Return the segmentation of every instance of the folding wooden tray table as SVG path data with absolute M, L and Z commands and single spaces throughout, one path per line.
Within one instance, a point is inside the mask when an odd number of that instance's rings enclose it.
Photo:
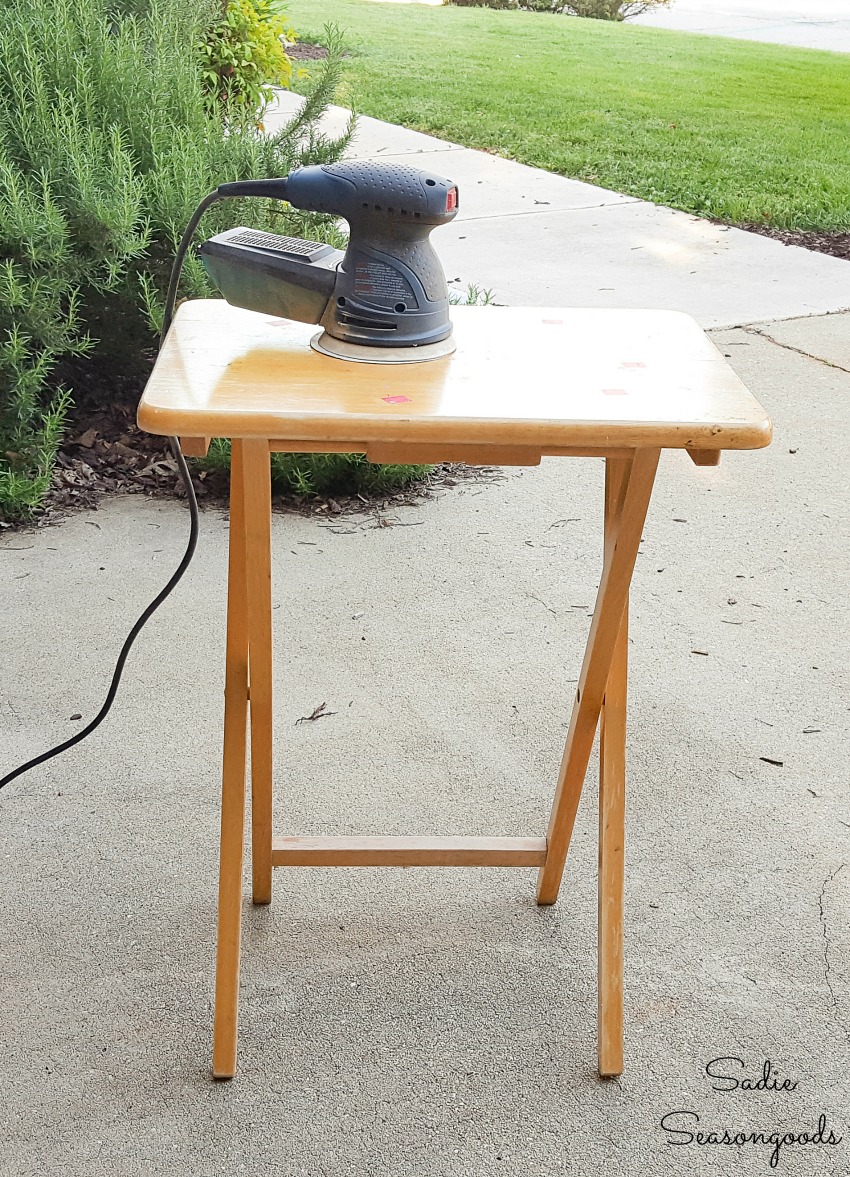
M 211 436 L 232 439 L 223 781 L 213 1072 L 220 1079 L 234 1076 L 236 1064 L 247 736 L 250 725 L 253 902 L 271 902 L 273 866 L 537 866 L 539 904 L 556 901 L 597 725 L 601 723 L 598 915 L 598 1058 L 600 1075 L 615 1076 L 623 1070 L 623 899 L 628 593 L 661 448 L 686 449 L 697 465 L 716 465 L 723 449 L 753 449 L 769 445 L 772 427 L 764 412 L 693 319 L 669 311 L 453 307 L 457 351 L 449 357 L 418 364 L 378 365 L 347 362 L 317 353 L 308 346 L 314 327 L 236 309 L 219 300 L 196 300 L 181 305 L 141 401 L 137 420 L 144 431 L 181 438 L 187 455 L 205 454 Z M 542 456 L 605 458 L 604 563 L 546 835 L 538 837 L 272 837 L 272 674 L 270 525 L 270 452 L 363 452 L 373 462 L 538 465 Z

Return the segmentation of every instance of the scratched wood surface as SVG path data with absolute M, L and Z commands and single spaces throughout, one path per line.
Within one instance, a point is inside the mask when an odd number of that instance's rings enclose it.
M 543 453 L 561 446 L 686 448 L 708 450 L 761 448 L 772 439 L 769 418 L 696 323 L 684 314 L 667 311 L 485 307 L 452 307 L 457 350 L 451 356 L 421 364 L 381 365 L 350 363 L 314 352 L 308 342 L 319 328 L 233 308 L 221 300 L 194 300 L 181 305 L 140 404 L 138 420 L 142 430 L 166 435 L 276 438 L 366 449 L 368 442 L 505 445 Z

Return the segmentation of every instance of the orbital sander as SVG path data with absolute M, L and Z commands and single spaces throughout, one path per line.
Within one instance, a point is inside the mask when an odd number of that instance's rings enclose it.
M 209 239 L 198 249 L 209 276 L 229 303 L 242 308 L 323 326 L 311 342 L 315 350 L 342 359 L 375 363 L 412 363 L 444 356 L 454 351 L 446 278 L 429 238 L 432 230 L 451 221 L 458 212 L 458 188 L 451 181 L 426 171 L 387 162 L 351 161 L 297 168 L 284 178 L 219 185 L 218 196 L 259 196 L 280 199 L 301 210 L 336 215 L 347 220 L 351 235 L 345 252 L 319 242 L 236 227 Z

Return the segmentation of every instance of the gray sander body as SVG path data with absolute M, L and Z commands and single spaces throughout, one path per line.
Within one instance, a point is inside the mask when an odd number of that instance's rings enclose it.
M 347 220 L 351 234 L 345 252 L 318 242 L 263 233 L 240 226 L 207 240 L 199 249 L 206 270 L 228 303 L 242 308 L 322 326 L 324 330 L 311 341 L 315 349 L 338 358 L 375 363 L 421 362 L 454 351 L 446 279 L 429 237 L 433 229 L 454 219 L 458 209 L 458 189 L 450 180 L 409 166 L 382 162 L 352 161 L 298 168 L 285 178 L 239 184 L 240 193 L 284 199 L 301 210 L 337 215 Z M 218 190 L 227 196 L 228 184 Z

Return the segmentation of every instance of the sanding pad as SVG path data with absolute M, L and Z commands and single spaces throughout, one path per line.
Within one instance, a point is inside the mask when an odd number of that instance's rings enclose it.
M 311 347 L 318 352 L 331 357 L 352 362 L 379 364 L 408 364 L 425 362 L 452 354 L 456 349 L 456 344 L 452 335 L 436 343 L 419 346 L 395 347 L 373 347 L 354 344 L 337 339 L 322 330 L 310 340 Z

